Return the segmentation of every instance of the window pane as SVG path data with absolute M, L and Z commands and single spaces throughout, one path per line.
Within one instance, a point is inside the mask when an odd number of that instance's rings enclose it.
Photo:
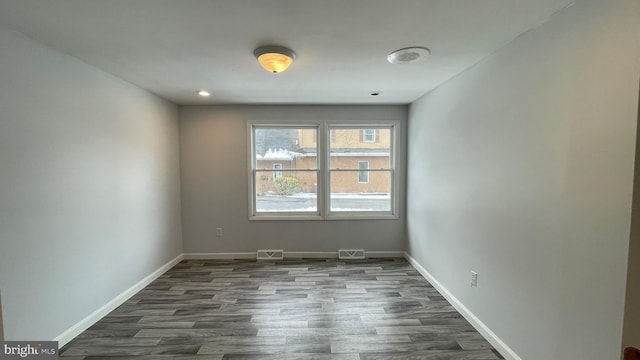
M 369 171 L 362 171 L 364 170 L 368 170 L 369 168 L 369 162 L 367 161 L 360 161 L 358 162 L 359 176 L 359 180 L 358 178 L 359 183 L 368 183 L 369 181 Z
M 329 162 L 331 169 L 360 169 L 359 162 L 369 162 L 369 169 L 390 169 L 391 128 L 364 129 L 356 128 L 330 127 L 330 135 L 332 140 L 330 144 L 330 157 Z
M 282 124 L 255 123 L 251 125 L 251 157 L 250 176 L 252 184 L 250 219 L 328 219 L 341 219 L 353 216 L 359 218 L 368 216 L 386 218 L 394 215 L 395 195 L 391 193 L 394 188 L 394 145 L 396 122 L 355 125 L 351 123 L 334 123 L 294 124 L 290 123 Z
M 380 171 L 361 170 L 357 171 L 331 171 L 330 179 L 331 181 L 330 210 L 334 212 L 384 211 L 391 211 L 391 171 Z M 369 182 L 361 182 L 363 172 L 365 174 Z
M 283 170 L 276 172 L 281 175 L 277 177 L 273 176 L 276 171 L 257 170 L 255 177 L 255 187 L 256 191 L 255 196 L 256 212 L 317 212 L 317 171 L 289 170 Z
M 254 129 L 255 163 L 253 164 L 255 169 L 277 169 L 277 165 L 281 169 L 317 169 L 317 128 L 284 128 L 274 127 L 270 128 L 258 127 Z

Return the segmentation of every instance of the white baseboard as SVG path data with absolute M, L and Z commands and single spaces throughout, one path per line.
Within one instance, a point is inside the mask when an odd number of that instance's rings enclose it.
M 285 258 L 328 258 L 332 259 L 334 258 L 338 258 L 338 251 L 332 252 L 310 251 L 291 252 L 285 251 Z M 382 258 L 404 257 L 404 251 L 365 251 L 366 257 L 369 258 L 369 257 Z
M 256 252 L 235 252 L 231 253 L 184 253 L 184 259 L 256 259 Z M 319 251 L 285 251 L 284 254 L 285 259 L 288 258 L 337 258 L 338 256 L 337 251 L 333 252 L 331 251 L 327 252 Z M 395 257 L 404 257 L 405 253 L 404 251 L 366 251 L 366 257 L 373 257 L 388 258 Z
M 488 327 L 478 318 L 460 301 L 447 289 L 438 281 L 420 264 L 409 254 L 404 252 L 405 259 L 422 275 L 427 279 L 442 296 L 446 298 L 457 311 L 481 334 L 488 340 L 490 344 L 504 356 L 506 360 L 523 360 Z
M 194 259 L 198 260 L 200 259 L 204 260 L 211 259 L 256 259 L 257 253 L 255 252 L 235 252 L 231 253 L 187 253 L 183 254 L 185 260 Z
M 366 257 L 369 258 L 404 258 L 405 256 L 405 252 L 403 251 L 366 251 Z
M 152 282 L 178 263 L 184 259 L 184 255 L 182 253 L 161 267 L 118 295 L 107 303 L 53 339 L 53 341 L 58 341 L 60 348 L 112 311 L 122 304 L 127 300 Z
M 285 251 L 284 256 L 286 258 L 293 258 L 297 259 L 302 258 L 319 258 L 331 259 L 339 257 L 337 251 L 333 252 L 308 251 Z

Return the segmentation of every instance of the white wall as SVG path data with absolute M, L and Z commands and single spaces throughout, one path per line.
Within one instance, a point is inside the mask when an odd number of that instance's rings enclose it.
M 524 35 L 469 70 L 420 99 L 410 107 L 408 150 L 408 250 L 421 264 L 522 359 L 618 359 L 620 352 L 634 161 L 640 48 L 640 3 L 636 0 L 583 0 L 557 15 L 544 25 Z M 479 272 L 478 288 L 469 287 L 470 269 Z
M 402 120 L 400 163 L 404 167 L 407 106 L 182 106 L 180 110 L 180 145 L 184 250 L 188 253 L 211 253 L 252 252 L 264 248 L 281 248 L 287 251 L 336 251 L 340 247 L 364 248 L 369 251 L 402 251 L 405 227 L 404 214 L 404 200 L 400 202 L 399 220 L 362 221 L 248 221 L 248 157 L 247 120 L 347 120 L 351 121 L 384 119 L 389 120 Z M 224 229 L 222 237 L 215 237 L 216 226 Z M 400 199 L 404 199 L 404 187 L 401 187 Z M 405 178 L 401 177 L 399 182 L 404 185 Z
M 177 107 L 132 85 L 65 55 L 53 51 L 14 32 L 0 28 L 0 285 L 4 315 L 5 336 L 9 340 L 51 340 L 134 284 L 181 253 Z

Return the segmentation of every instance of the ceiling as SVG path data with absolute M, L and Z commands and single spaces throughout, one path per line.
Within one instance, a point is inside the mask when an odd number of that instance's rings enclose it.
M 0 25 L 20 32 L 52 48 L 66 53 L 178 104 L 235 103 L 268 104 L 407 104 L 473 65 L 522 33 L 541 24 L 556 12 L 569 5 L 573 0 L 92 0 L 0 0 Z M 260 67 L 253 54 L 254 47 L 273 44 L 288 46 L 299 56 L 288 70 L 279 74 L 270 74 Z M 426 46 L 433 52 L 424 62 L 392 66 L 385 58 L 391 51 L 408 46 Z M 209 89 L 212 95 L 209 99 L 196 96 L 196 89 Z M 381 95 L 374 97 L 368 94 L 373 91 L 382 91 Z

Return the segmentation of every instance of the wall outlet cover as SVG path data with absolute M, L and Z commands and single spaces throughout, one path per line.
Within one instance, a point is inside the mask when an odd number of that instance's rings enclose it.
M 477 272 L 473 271 L 471 271 L 471 287 L 477 287 L 477 276 L 478 276 Z

